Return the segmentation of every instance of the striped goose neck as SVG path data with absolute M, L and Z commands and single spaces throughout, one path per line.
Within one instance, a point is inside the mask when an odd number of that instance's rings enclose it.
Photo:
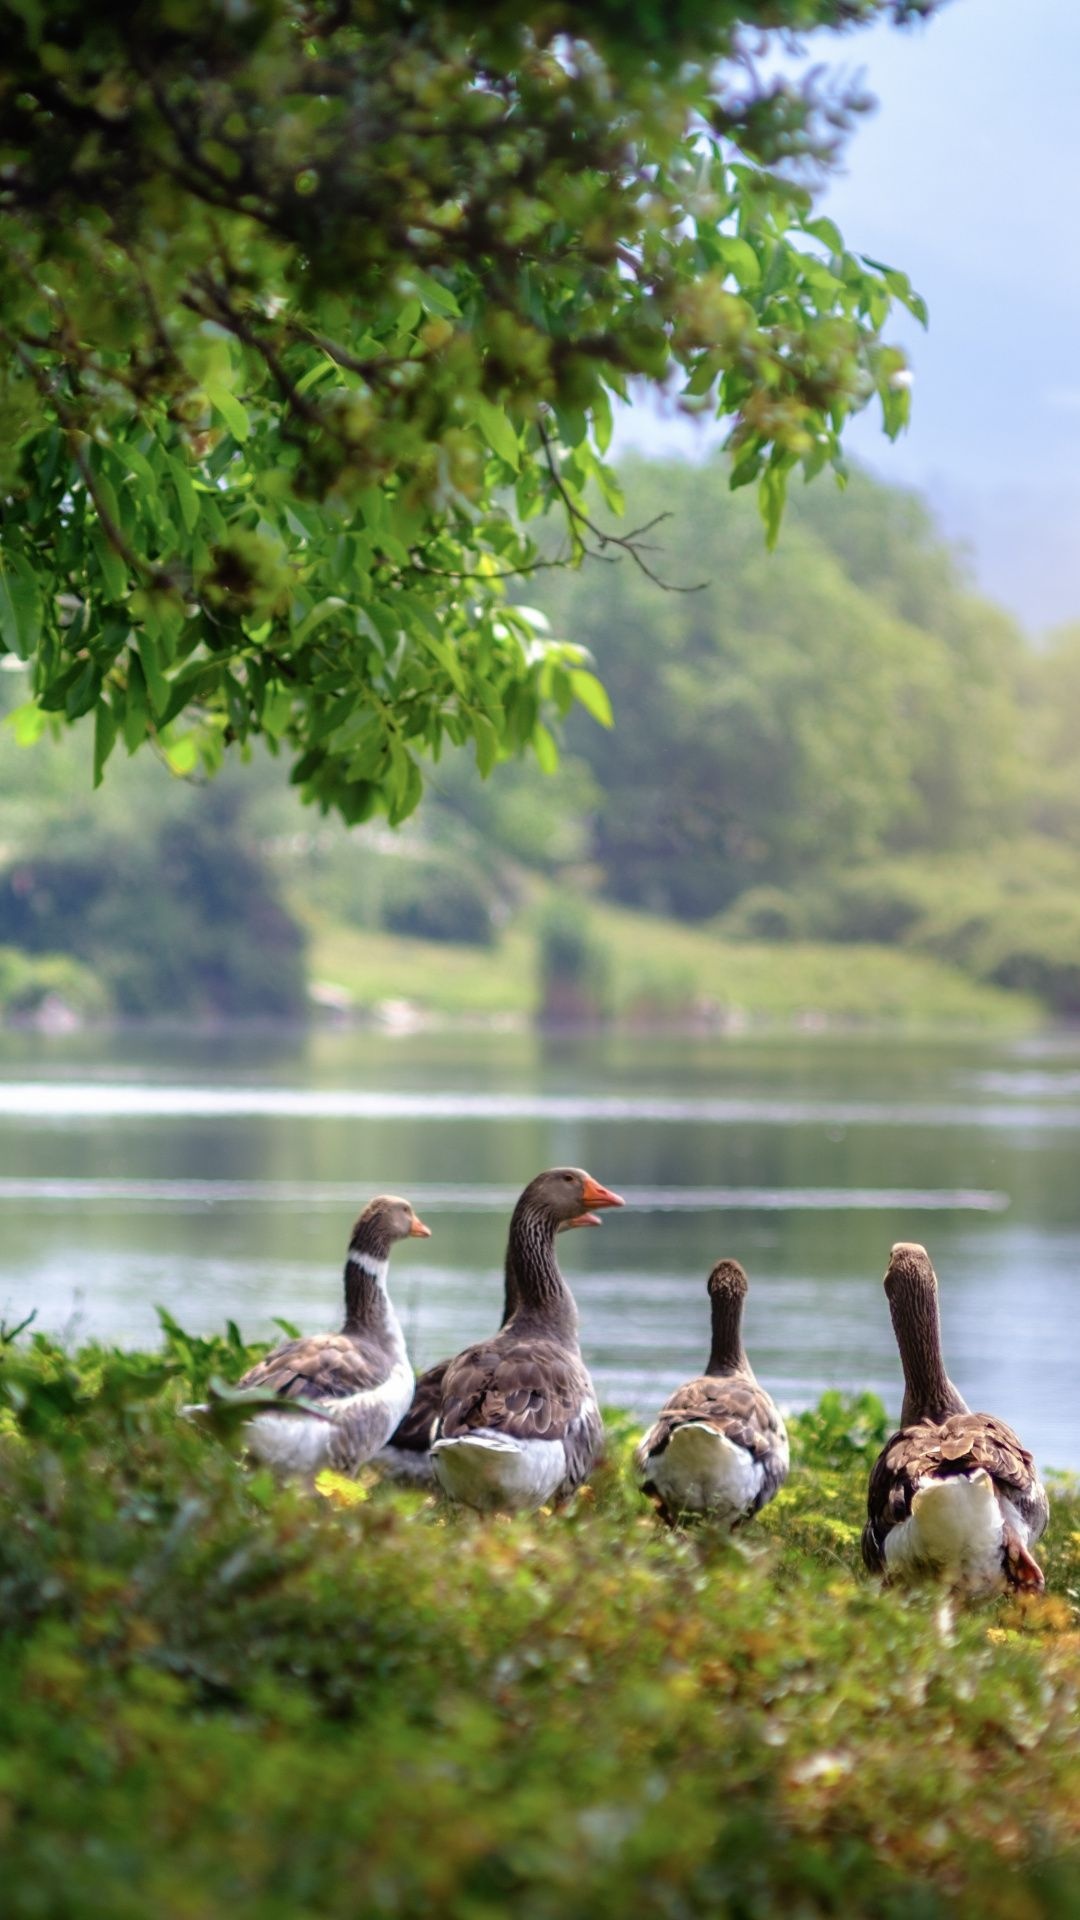
M 711 1348 L 705 1374 L 720 1376 L 743 1374 L 752 1379 L 753 1375 L 742 1340 L 742 1317 L 743 1303 L 741 1295 L 728 1292 L 718 1292 L 711 1295 Z
M 372 1332 L 377 1334 L 389 1331 L 398 1324 L 386 1291 L 390 1246 L 383 1235 L 368 1227 L 357 1234 L 349 1248 L 344 1268 L 345 1316 L 344 1331 L 348 1333 Z
M 504 1268 L 504 1296 L 502 1317 L 499 1327 L 505 1327 L 513 1317 L 520 1304 L 520 1291 L 515 1267 L 512 1242 L 507 1247 Z
M 890 1311 L 904 1374 L 905 1390 L 900 1423 L 905 1427 L 924 1421 L 941 1422 L 952 1414 L 970 1411 L 964 1400 L 947 1376 L 943 1355 L 937 1289 L 930 1277 L 910 1275 L 889 1294 Z
M 511 1314 L 516 1328 L 533 1328 L 577 1345 L 578 1317 L 575 1303 L 554 1256 L 557 1223 L 549 1212 L 527 1196 L 518 1203 L 511 1221 L 506 1260 L 506 1304 L 510 1306 L 512 1289 L 517 1291 Z

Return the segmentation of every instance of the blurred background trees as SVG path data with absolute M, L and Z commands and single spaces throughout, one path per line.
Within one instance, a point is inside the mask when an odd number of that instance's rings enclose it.
M 482 957 L 509 977 L 535 967 L 538 1002 L 601 1014 L 610 1006 L 610 976 L 589 911 L 610 900 L 657 915 L 655 943 L 641 960 L 640 998 L 662 1015 L 684 1011 L 696 994 L 681 947 L 666 961 L 664 929 L 686 921 L 718 941 L 882 943 L 943 959 L 979 980 L 1035 991 L 1060 1012 L 1080 1010 L 1080 788 L 1073 727 L 1080 653 L 1073 630 L 1036 649 L 1006 616 L 971 593 L 960 566 L 919 501 L 856 473 L 847 489 L 798 490 L 778 552 L 764 556 L 752 501 L 728 493 L 725 465 L 632 461 L 624 467 L 630 513 L 647 516 L 664 503 L 672 516 L 657 533 L 668 573 L 709 575 L 702 593 L 664 594 L 629 562 L 529 581 L 532 615 L 589 646 L 613 698 L 616 726 L 605 732 L 583 715 L 570 725 L 556 776 L 513 761 L 483 780 L 462 756 L 440 764 L 418 819 L 394 834 L 371 825 L 361 836 L 297 808 L 281 763 L 264 753 L 200 787 L 141 757 L 120 765 L 88 809 L 89 744 L 75 735 L 20 755 L 8 743 L 0 827 L 0 948 L 70 957 L 90 968 L 114 1007 L 131 1012 L 299 1013 L 304 1003 L 303 927 L 316 977 L 336 978 L 332 929 L 365 941 L 392 935 Z M 0 686 L 16 705 L 19 675 L 4 674 Z M 523 1001 L 496 985 L 494 1008 Z

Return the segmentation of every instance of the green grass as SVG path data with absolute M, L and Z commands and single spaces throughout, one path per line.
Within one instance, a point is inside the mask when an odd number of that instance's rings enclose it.
M 9 1349 L 0 1371 L 7 1435 L 0 1439 L 0 1831 L 6 1920 L 204 1920 L 354 1920 L 357 1915 L 423 1920 L 563 1920 L 563 1916 L 691 1920 L 891 1916 L 898 1920 L 1050 1920 L 1080 1907 L 1080 1613 L 1080 1495 L 1058 1490 L 1047 1553 L 1048 1597 L 974 1607 L 945 1623 L 937 1595 L 883 1593 L 858 1570 L 858 1539 L 868 1462 L 882 1435 L 880 1406 L 831 1398 L 795 1424 L 792 1480 L 738 1548 L 660 1529 L 627 1481 L 628 1422 L 612 1420 L 608 1460 L 571 1512 L 483 1522 L 367 1480 L 320 1497 L 274 1486 L 177 1417 L 177 1405 L 215 1368 L 234 1373 L 247 1355 L 237 1341 L 193 1342 L 174 1329 L 164 1357 Z
M 659 1022 L 684 1020 L 705 1011 L 757 1021 L 787 1022 L 810 1018 L 1021 1028 L 1037 1023 L 1041 1010 L 1032 998 L 975 983 L 957 969 L 923 956 L 879 946 L 844 946 L 815 943 L 766 944 L 726 941 L 711 932 L 605 905 L 582 908 L 609 957 L 612 1010 L 617 1018 Z M 506 930 L 497 948 L 487 950 L 420 941 L 378 932 L 361 932 L 321 916 L 309 916 L 311 978 L 345 989 L 359 1009 L 400 998 L 441 1016 L 532 1016 L 537 1004 L 536 904 Z

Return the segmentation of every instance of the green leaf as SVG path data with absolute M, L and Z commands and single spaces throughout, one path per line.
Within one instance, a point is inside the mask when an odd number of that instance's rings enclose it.
M 198 763 L 198 748 L 195 734 L 188 733 L 166 747 L 166 758 L 172 772 L 178 776 L 185 777 L 194 771 Z
M 720 235 L 713 240 L 712 249 L 718 259 L 742 289 L 757 287 L 761 279 L 761 264 L 756 253 L 747 240 L 738 236 Z
M 427 312 L 445 317 L 461 318 L 461 309 L 453 293 L 434 278 L 415 265 L 410 264 L 404 277 L 404 287 L 415 291 Z
M 476 715 L 473 724 L 477 767 L 482 777 L 487 778 L 498 760 L 499 746 L 498 736 L 492 723 L 484 716 Z
M 516 431 L 505 413 L 482 395 L 476 394 L 469 399 L 469 408 L 475 421 L 491 448 L 517 472 L 520 465 L 520 448 Z
M 12 710 L 7 716 L 4 724 L 11 728 L 18 746 L 25 747 L 35 744 L 49 725 L 48 715 L 33 701 L 29 701 Z
M 179 511 L 184 528 L 190 535 L 199 520 L 199 496 L 184 462 L 176 456 L 171 456 L 168 463 L 169 474 L 176 494 Z
M 609 395 L 603 387 L 598 387 L 591 404 L 594 440 L 600 454 L 605 455 L 610 446 L 613 429 L 613 415 Z
M 613 725 L 613 715 L 609 697 L 601 681 L 592 673 L 582 669 L 575 669 L 570 672 L 569 679 L 575 698 L 600 725 L 609 728 Z
M 532 734 L 532 744 L 538 764 L 544 773 L 550 775 L 557 771 L 559 762 L 558 747 L 551 733 L 543 722 L 537 722 Z
M 127 595 L 130 583 L 127 566 L 99 525 L 93 530 L 91 538 L 107 591 L 113 600 L 120 600 Z
M 336 373 L 338 370 L 334 361 L 328 358 L 318 362 L 308 370 L 296 384 L 295 390 L 298 395 L 303 395 L 310 391 L 319 381 L 331 373 Z
M 842 253 L 844 244 L 839 229 L 833 221 L 826 217 L 819 217 L 805 223 L 804 231 L 820 241 L 834 253 Z
M 235 440 L 242 443 L 248 439 L 251 429 L 248 413 L 233 391 L 221 382 L 207 382 L 206 393 L 214 408 Z
M 261 715 L 261 724 L 264 732 L 274 738 L 278 738 L 284 734 L 292 716 L 293 697 L 289 687 L 281 685 L 272 685 L 267 691 Z
M 141 663 L 134 651 L 129 649 L 126 692 L 123 719 L 123 731 L 126 746 L 129 754 L 133 753 L 146 737 L 148 717 L 146 683 Z
M 102 675 L 93 661 L 88 661 L 71 684 L 65 697 L 64 710 L 69 720 L 75 720 L 91 710 L 96 704 L 100 696 Z
M 156 715 L 161 716 L 167 707 L 170 689 L 160 664 L 157 644 L 151 636 L 144 632 L 138 638 L 138 652 L 151 704 Z
M 9 551 L 0 553 L 0 637 L 6 650 L 28 660 L 33 654 L 40 638 L 42 618 L 42 598 L 37 578 L 31 566 L 22 556 Z
M 769 465 L 762 474 L 757 488 L 759 509 L 765 527 L 767 547 L 772 551 L 778 538 L 786 495 L 786 471 L 777 465 Z
M 101 785 L 105 766 L 116 740 L 117 722 L 111 706 L 102 698 L 97 705 L 95 715 L 93 763 L 93 785 L 95 789 Z

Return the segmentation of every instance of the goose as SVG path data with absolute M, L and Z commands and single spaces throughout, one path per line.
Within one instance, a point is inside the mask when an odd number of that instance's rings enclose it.
M 313 1476 L 325 1466 L 352 1475 L 381 1448 L 410 1405 L 414 1380 L 399 1322 L 386 1290 L 391 1247 L 403 1238 L 430 1238 L 430 1229 L 418 1218 L 408 1200 L 384 1194 L 371 1200 L 356 1220 L 350 1238 L 344 1271 L 345 1315 L 342 1331 L 287 1340 L 244 1374 L 238 1389 L 271 1394 L 284 1402 L 302 1401 L 304 1417 L 296 1417 L 299 1409 L 261 1410 L 246 1423 L 245 1439 L 251 1454 L 280 1473 Z
M 892 1581 L 944 1576 L 955 1590 L 975 1594 L 1012 1589 L 1043 1590 L 1045 1576 L 1030 1551 L 1046 1527 L 1050 1509 L 1032 1457 L 1009 1426 L 992 1415 L 971 1411 L 946 1374 L 941 1345 L 937 1276 L 925 1248 L 915 1243 L 894 1244 L 884 1283 L 906 1382 L 899 1430 L 888 1440 L 871 1473 L 862 1549 L 866 1567 Z
M 593 1210 L 622 1206 L 624 1201 L 581 1169 L 555 1168 L 538 1175 L 522 1192 L 511 1219 L 506 1263 L 516 1277 L 518 1297 L 509 1321 L 492 1340 L 467 1348 L 447 1366 L 431 1452 L 435 1480 L 449 1498 L 482 1511 L 520 1511 L 567 1499 L 583 1483 L 602 1450 L 603 1428 L 593 1385 L 579 1352 L 577 1307 L 556 1262 L 555 1238 L 560 1226 L 600 1225 Z
M 390 1439 L 375 1457 L 375 1463 L 388 1478 L 402 1483 L 431 1488 L 436 1485 L 431 1455 L 433 1431 L 441 1407 L 444 1381 L 452 1359 L 447 1358 L 429 1368 L 417 1378 L 412 1403 Z M 508 1244 L 504 1270 L 504 1296 L 500 1330 L 508 1324 L 518 1304 L 518 1287 Z M 571 1228 L 600 1224 L 592 1214 L 586 1214 L 576 1219 L 560 1222 L 557 1231 L 561 1233 Z
M 711 1306 L 711 1349 L 704 1373 L 675 1390 L 635 1451 L 635 1467 L 642 1491 L 653 1497 L 663 1518 L 672 1526 L 682 1515 L 704 1514 L 730 1532 L 750 1518 L 776 1495 L 788 1475 L 790 1445 L 783 1420 L 769 1394 L 758 1384 L 743 1347 L 741 1321 L 749 1281 L 739 1262 L 724 1258 L 713 1267 L 706 1284 Z

